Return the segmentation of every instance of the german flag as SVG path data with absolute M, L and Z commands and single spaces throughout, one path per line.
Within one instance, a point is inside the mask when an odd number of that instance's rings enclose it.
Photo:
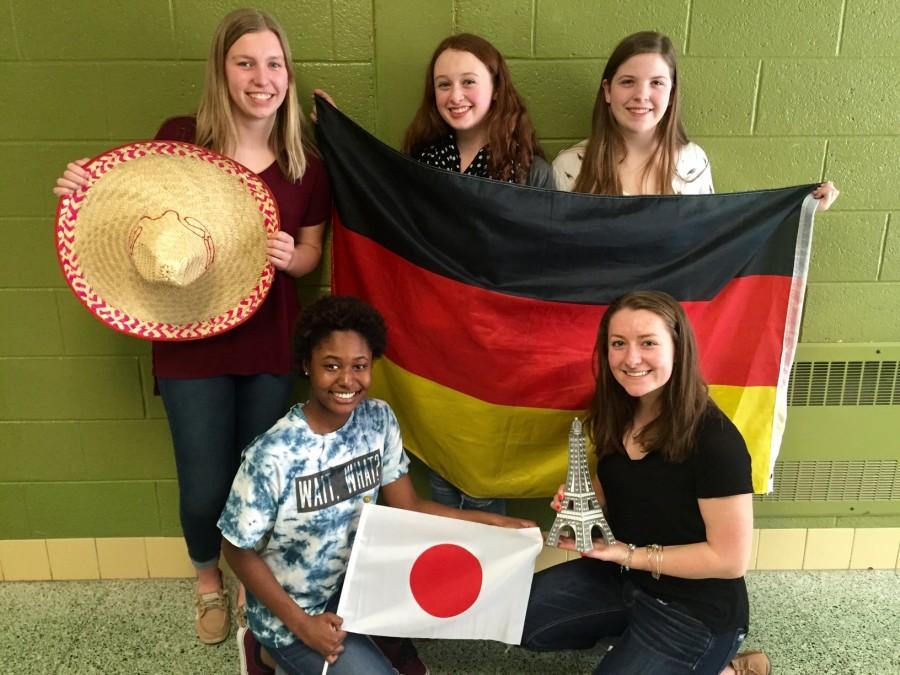
M 567 432 L 573 416 L 582 415 L 593 389 L 592 350 L 600 317 L 611 300 L 632 289 L 658 289 L 673 295 L 684 306 L 698 337 L 703 372 L 716 402 L 740 428 L 752 453 L 754 490 L 768 492 L 785 422 L 787 385 L 799 330 L 815 207 L 810 185 L 755 192 L 697 196 L 610 197 L 564 193 L 497 182 L 427 167 L 389 148 L 326 103 L 317 100 L 319 146 L 326 160 L 334 191 L 333 292 L 365 298 L 384 314 L 389 330 L 389 347 L 373 381 L 372 395 L 389 401 L 399 418 L 406 447 L 466 493 L 488 497 L 548 496 L 566 478 Z

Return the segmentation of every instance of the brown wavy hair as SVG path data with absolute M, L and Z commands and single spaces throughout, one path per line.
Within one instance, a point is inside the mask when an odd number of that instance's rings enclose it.
M 683 462 L 691 453 L 697 427 L 706 409 L 713 404 L 699 369 L 696 341 L 691 325 L 681 305 L 668 294 L 657 291 L 632 291 L 614 300 L 601 319 L 594 350 L 594 371 L 596 387 L 585 421 L 586 433 L 594 445 L 599 458 L 609 454 L 626 453 L 623 441 L 625 434 L 631 430 L 639 399 L 629 395 L 613 376 L 608 362 L 609 328 L 612 317 L 622 309 L 650 311 L 663 319 L 674 341 L 674 353 L 672 373 L 661 394 L 659 415 L 645 427 L 636 438 L 649 452 L 660 452 L 668 462 Z
M 490 42 L 480 36 L 468 33 L 460 33 L 446 38 L 436 48 L 426 70 L 424 93 L 420 106 L 406 131 L 402 146 L 403 152 L 414 157 L 449 134 L 453 130 L 438 113 L 435 102 L 434 67 L 439 56 L 448 49 L 469 52 L 485 65 L 492 77 L 494 98 L 487 114 L 488 132 L 488 145 L 490 150 L 489 173 L 492 178 L 504 181 L 512 179 L 518 183 L 526 183 L 535 156 L 545 157 L 537 138 L 525 104 L 513 85 L 510 72 L 503 56 Z
M 673 194 L 672 182 L 676 175 L 676 165 L 679 152 L 689 141 L 681 121 L 676 54 L 672 42 L 666 35 L 656 32 L 639 32 L 626 37 L 615 47 L 604 68 L 592 115 L 592 128 L 580 172 L 572 189 L 576 192 L 617 195 L 623 193 L 618 167 L 627 153 L 624 138 L 606 100 L 604 85 L 609 86 L 621 65 L 633 56 L 646 53 L 659 54 L 669 66 L 672 84 L 669 106 L 656 128 L 657 148 L 654 161 L 649 161 L 643 172 L 642 181 L 653 175 L 662 194 Z
M 284 63 L 288 76 L 288 90 L 277 112 L 276 120 L 268 140 L 269 147 L 275 155 L 282 173 L 291 181 L 298 181 L 306 171 L 306 152 L 315 152 L 303 131 L 303 113 L 297 98 L 295 76 L 290 48 L 285 32 L 276 19 L 266 12 L 255 9 L 238 9 L 225 16 L 214 33 L 207 63 L 204 89 L 196 117 L 196 143 L 225 154 L 237 143 L 237 130 L 232 112 L 225 68 L 226 55 L 236 41 L 245 34 L 270 31 L 278 37 L 284 56 Z

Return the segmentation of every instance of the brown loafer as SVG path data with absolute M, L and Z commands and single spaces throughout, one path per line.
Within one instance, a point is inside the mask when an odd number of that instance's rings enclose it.
M 206 644 L 216 644 L 222 642 L 228 637 L 230 630 L 230 620 L 227 594 L 224 588 L 217 591 L 195 595 L 196 617 L 195 621 L 197 634 L 200 641 Z
M 771 664 L 766 654 L 761 651 L 749 651 L 740 653 L 729 663 L 737 675 L 771 675 Z

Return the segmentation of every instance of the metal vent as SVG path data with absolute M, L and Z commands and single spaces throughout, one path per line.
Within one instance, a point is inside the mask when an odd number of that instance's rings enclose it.
M 900 463 L 896 460 L 862 460 L 858 461 L 793 461 L 777 462 L 775 468 L 775 488 L 772 494 L 754 497 L 760 501 L 882 501 L 900 500 Z
M 900 405 L 900 375 L 897 361 L 803 361 L 794 363 L 788 386 L 788 405 L 793 406 L 865 406 Z

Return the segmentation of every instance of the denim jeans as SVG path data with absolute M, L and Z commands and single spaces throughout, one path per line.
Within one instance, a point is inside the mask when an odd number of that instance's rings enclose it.
M 587 558 L 582 558 L 548 568 L 534 576 L 523 632 L 523 647 L 538 651 L 591 648 L 599 639 L 620 636 L 595 670 L 594 674 L 639 675 L 676 675 L 683 674 L 718 675 L 736 654 L 746 634 L 745 628 L 717 634 L 673 603 L 666 603 L 648 594 L 630 582 L 619 570 L 619 566 Z
M 429 470 L 429 475 L 432 500 L 440 504 L 459 509 L 478 510 L 502 515 L 506 515 L 506 500 L 502 498 L 478 498 L 465 494 L 433 470 Z
M 368 636 L 348 633 L 343 643 L 344 649 L 335 662 L 329 665 L 328 671 L 329 675 L 393 675 L 395 671 L 382 653 Z M 286 675 L 320 675 L 323 669 L 324 661 L 323 657 L 300 640 L 286 647 L 276 649 L 266 648 L 278 664 L 277 672 Z
M 166 409 L 174 447 L 179 488 L 181 525 L 191 560 L 196 568 L 212 567 L 218 562 L 221 535 L 216 525 L 240 462 L 241 452 L 254 438 L 268 429 L 286 412 L 294 382 L 293 375 L 280 376 L 261 374 L 252 376 L 226 376 L 197 379 L 158 379 L 158 386 Z
M 329 665 L 328 671 L 329 675 L 393 675 L 395 671 L 382 652 L 367 635 L 348 633 L 343 643 L 344 649 L 335 662 Z M 298 639 L 295 643 L 283 648 L 266 648 L 279 665 L 275 675 L 321 675 L 325 659 L 317 652 Z M 335 612 L 338 605 L 340 591 L 328 603 L 326 611 Z

